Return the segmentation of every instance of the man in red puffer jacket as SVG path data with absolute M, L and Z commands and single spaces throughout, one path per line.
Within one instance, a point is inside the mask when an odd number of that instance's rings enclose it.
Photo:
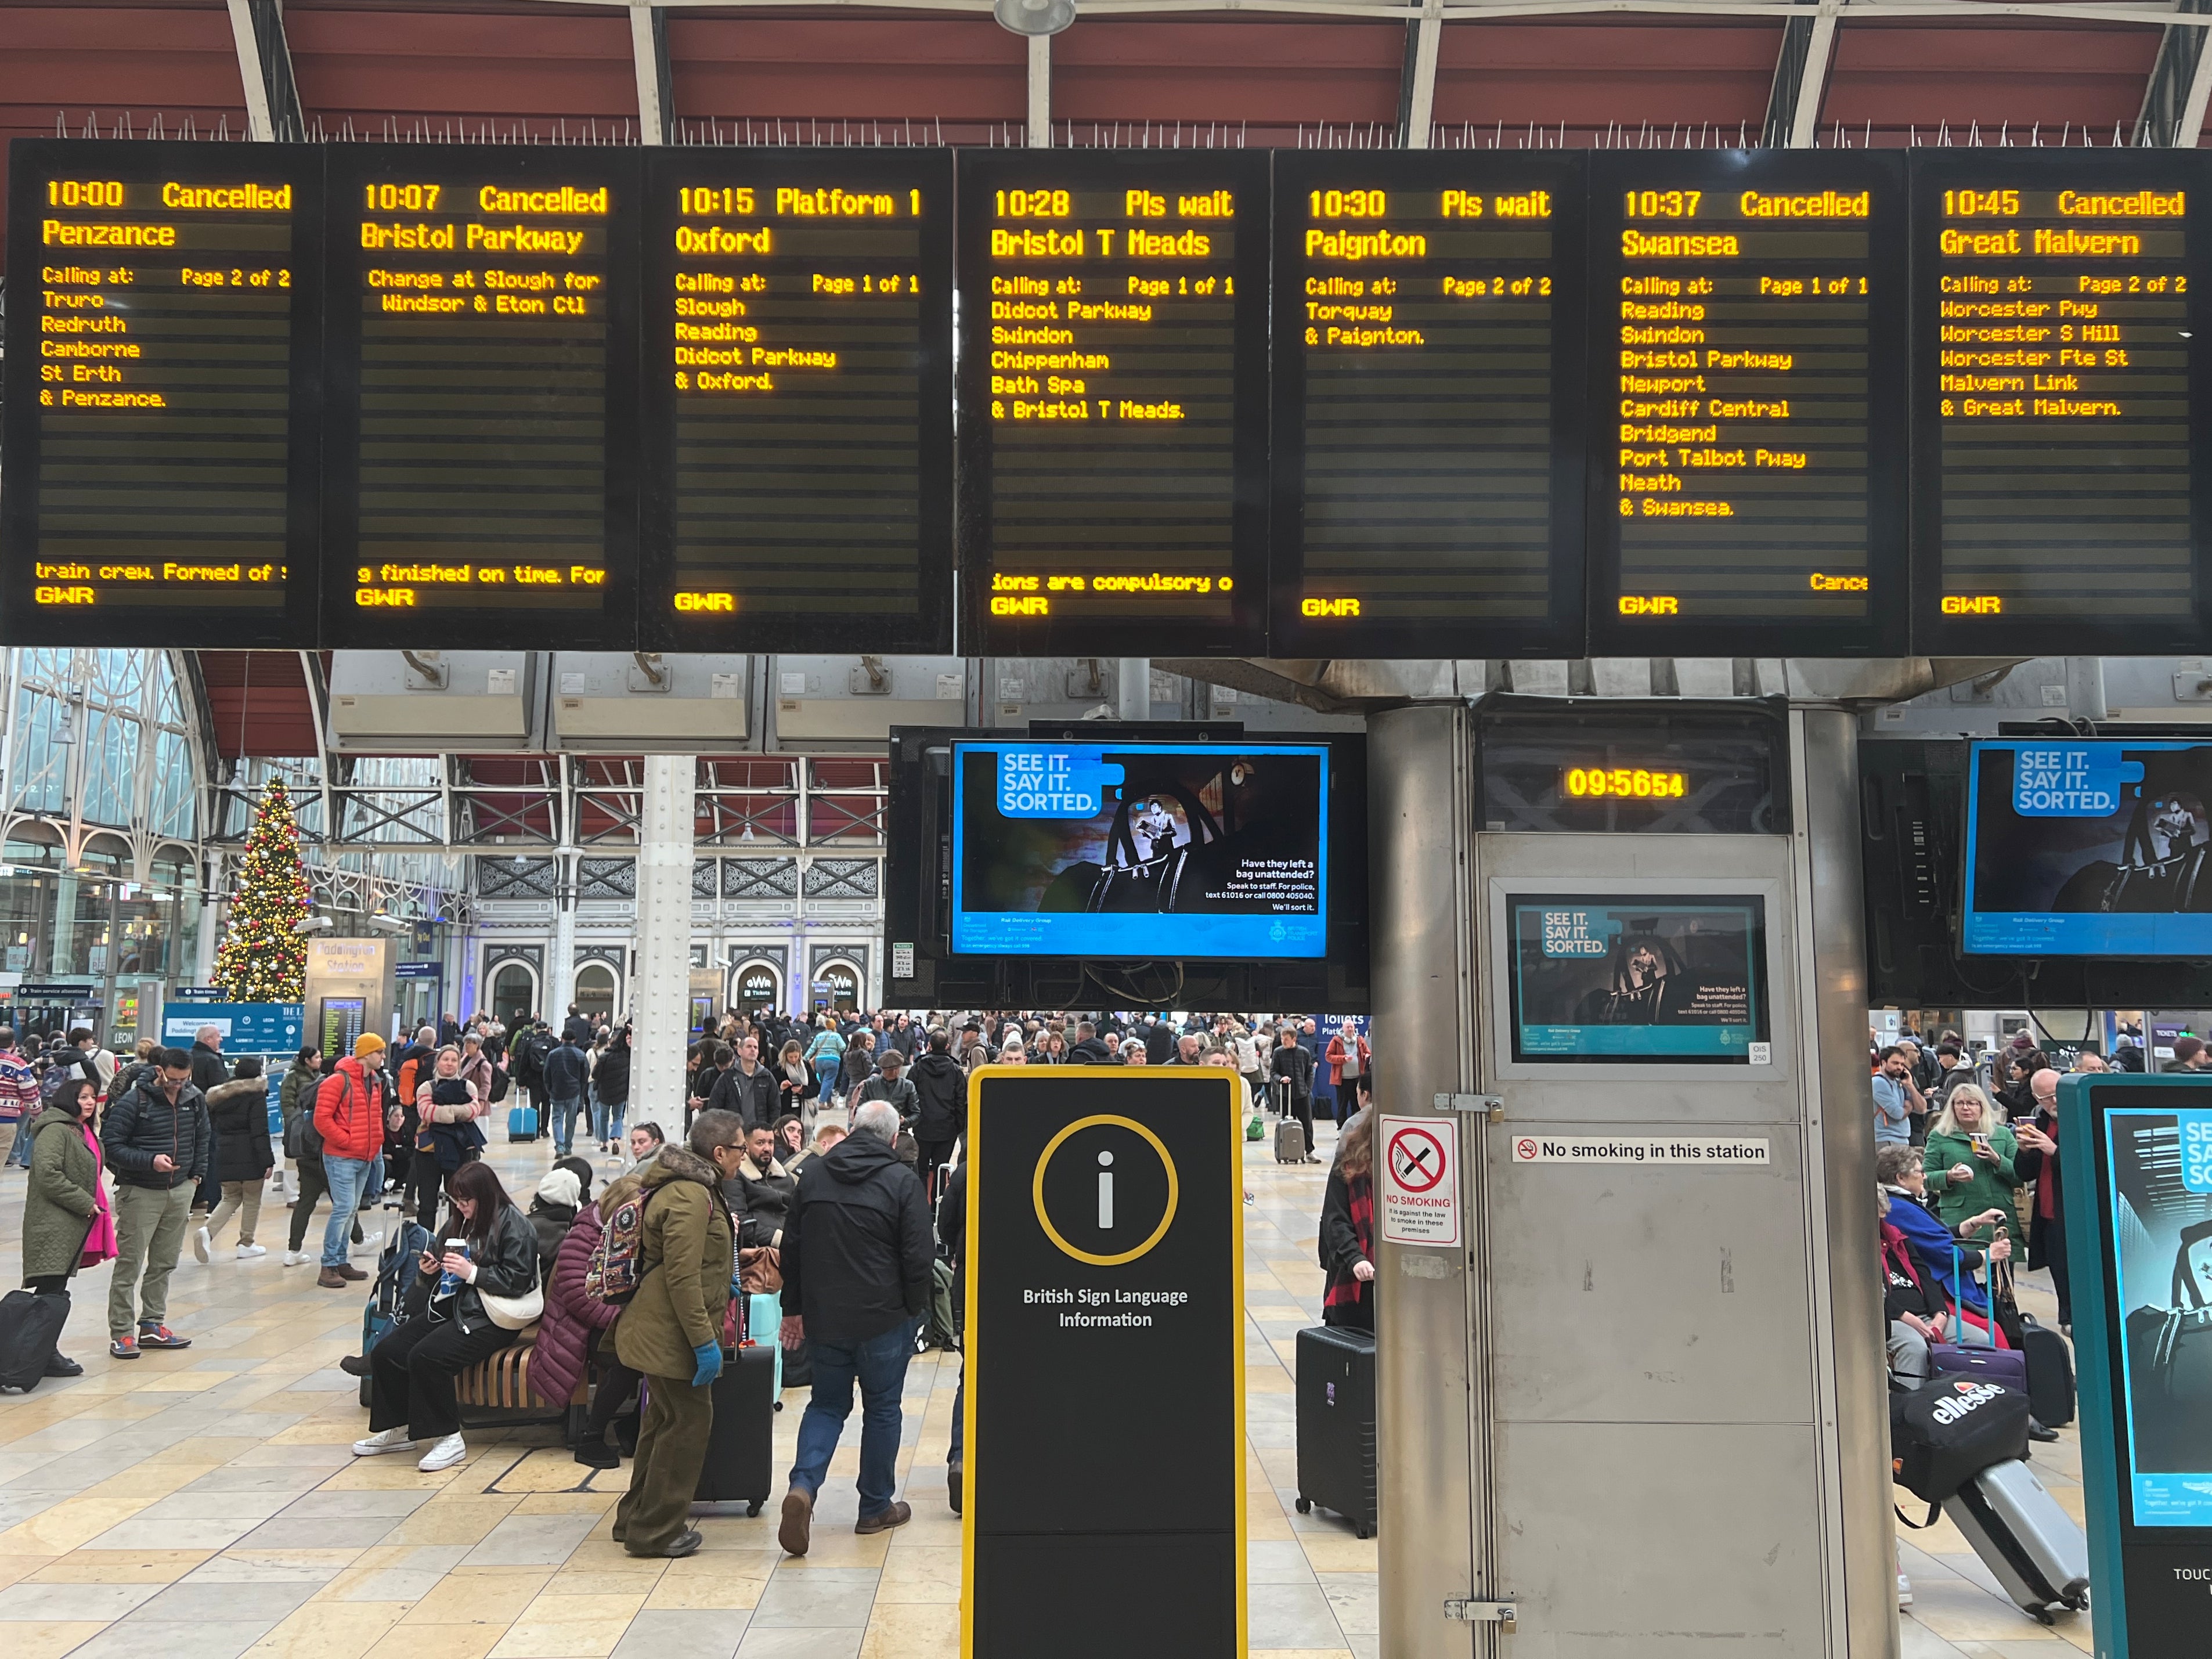
M 323 1159 L 332 1208 L 325 1231 L 318 1286 L 339 1289 L 368 1276 L 348 1261 L 349 1235 L 371 1164 L 381 1151 L 387 1127 L 397 1127 L 398 1112 L 389 1103 L 383 1069 L 387 1045 L 382 1037 L 367 1032 L 356 1040 L 353 1054 L 339 1060 L 316 1089 L 314 1125 L 324 1143 Z

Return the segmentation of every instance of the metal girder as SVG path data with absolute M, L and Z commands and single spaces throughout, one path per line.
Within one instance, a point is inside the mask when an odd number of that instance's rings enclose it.
M 228 0 L 228 10 L 240 67 L 250 140 L 259 142 L 303 142 L 306 131 L 283 21 L 280 0 Z
M 2166 27 L 2148 82 L 2138 125 L 2139 140 L 2155 147 L 2198 148 L 2212 88 L 2212 52 L 2208 52 L 2204 28 L 2176 24 Z M 2212 14 L 2212 0 L 2176 0 L 2177 14 Z
M 1805 15 L 1788 19 L 1771 86 L 1763 140 L 1767 146 L 1806 149 L 1814 147 L 1831 66 L 1838 15 L 1845 0 L 1802 0 L 1799 8 Z
M 1429 149 L 1433 124 L 1436 83 L 1443 18 L 1442 0 L 1424 0 L 1420 15 L 1408 24 L 1399 110 L 1401 147 L 1417 149 Z
M 2196 29 L 2212 26 L 2212 16 L 2179 13 L 2136 0 L 1852 0 L 1853 14 L 1869 18 L 1967 18 L 1986 22 L 2014 18 L 2059 19 Z M 1465 0 L 1441 7 L 1444 21 L 1629 14 L 1787 19 L 1800 11 L 1802 0 Z M 1228 12 L 1418 20 L 1425 14 L 1420 0 L 1084 0 L 1085 15 L 1218 15 Z M 704 8 L 832 13 L 842 10 L 939 12 L 969 15 L 989 14 L 992 0 L 660 0 L 660 9 Z M 592 7 L 628 6 L 631 0 L 548 0 L 551 3 Z
M 673 141 L 675 131 L 672 70 L 667 42 L 668 22 L 665 7 L 628 0 L 641 142 L 648 145 L 666 145 Z

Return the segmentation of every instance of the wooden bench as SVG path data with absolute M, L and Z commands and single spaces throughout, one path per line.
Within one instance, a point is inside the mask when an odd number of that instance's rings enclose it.
M 531 1370 L 538 1326 L 526 1327 L 517 1342 L 460 1373 L 456 1380 L 456 1397 L 464 1426 L 485 1427 L 566 1421 L 588 1405 L 588 1377 L 581 1378 L 568 1400 L 556 1403 L 542 1398 L 531 1385 Z

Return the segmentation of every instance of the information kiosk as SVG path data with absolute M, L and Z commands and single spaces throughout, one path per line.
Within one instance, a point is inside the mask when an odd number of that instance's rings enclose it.
M 2212 1079 L 2100 1073 L 2064 1079 L 2057 1098 L 2065 1215 L 2097 1650 L 2102 1659 L 2156 1659 L 2202 1649 L 2212 1621 Z
M 981 1067 L 970 1078 L 968 1139 L 963 1659 L 1112 1659 L 1161 1648 L 1162 1632 L 1176 1632 L 1172 1651 L 1188 1659 L 1239 1659 L 1246 1649 L 1242 1182 L 1235 1076 L 1223 1070 Z

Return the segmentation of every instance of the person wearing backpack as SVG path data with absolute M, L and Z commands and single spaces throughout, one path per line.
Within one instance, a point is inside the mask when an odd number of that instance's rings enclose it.
M 301 1177 L 294 1146 L 295 1138 L 292 1126 L 307 1103 L 312 1102 L 313 1088 L 319 1076 L 322 1057 L 319 1048 L 303 1046 L 284 1074 L 280 1085 L 279 1097 L 281 1143 L 284 1158 L 292 1164 L 293 1188 L 296 1196 Z M 272 1191 L 282 1196 L 285 1188 L 285 1170 L 276 1170 Z
M 390 1107 L 383 1068 L 388 1045 L 381 1036 L 368 1031 L 356 1039 L 353 1055 L 340 1060 L 316 1091 L 313 1125 L 323 1143 L 322 1158 L 333 1209 L 325 1230 L 318 1286 L 340 1290 L 368 1276 L 348 1261 L 347 1240 L 371 1164 L 381 1150 L 387 1130 L 398 1125 L 397 1108 Z
M 101 1133 L 106 1165 L 114 1175 L 118 1259 L 111 1279 L 108 1309 L 112 1356 L 135 1360 L 143 1347 L 182 1348 L 191 1344 L 173 1334 L 164 1324 L 167 1285 L 179 1255 L 193 1192 L 208 1170 L 213 1136 L 204 1096 L 190 1081 L 193 1057 L 172 1048 L 161 1052 L 158 1080 L 142 1084 L 111 1108 Z M 134 1296 L 140 1300 L 133 1334 Z

